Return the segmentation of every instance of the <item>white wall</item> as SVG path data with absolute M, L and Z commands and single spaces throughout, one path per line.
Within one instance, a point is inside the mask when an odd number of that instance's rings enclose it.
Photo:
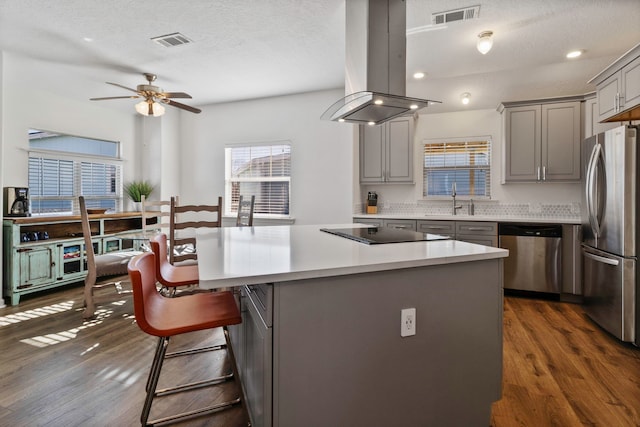
M 349 125 L 319 120 L 321 115 L 331 104 L 343 97 L 343 90 L 330 90 L 287 96 L 205 106 L 201 114 L 182 113 L 180 139 L 174 143 L 180 145 L 181 163 L 180 192 L 181 202 L 211 201 L 224 194 L 224 144 L 271 141 L 291 141 L 292 151 L 291 215 L 297 224 L 341 223 L 352 221 L 352 199 L 353 127 Z
M 422 192 L 422 146 L 425 139 L 434 139 L 456 137 L 479 136 L 492 136 L 492 160 L 491 199 L 504 203 L 574 203 L 580 203 L 580 184 L 547 183 L 543 184 L 534 183 L 518 184 L 501 184 L 503 166 L 502 162 L 503 140 L 502 117 L 496 110 L 473 110 L 461 112 L 437 114 L 420 114 L 416 123 L 414 138 L 414 161 L 415 185 L 378 184 L 361 186 L 360 196 L 363 203 L 366 192 L 375 190 L 378 194 L 381 203 L 390 202 L 408 203 L 423 199 Z
M 26 186 L 28 182 L 28 129 L 33 128 L 87 137 L 121 142 L 121 153 L 124 160 L 123 168 L 125 177 L 135 176 L 136 164 L 135 146 L 136 142 L 136 116 L 134 112 L 129 114 L 118 111 L 99 103 L 93 103 L 88 100 L 80 101 L 64 97 L 64 88 L 73 84 L 72 74 L 58 80 L 46 79 L 49 72 L 53 77 L 64 73 L 59 67 L 53 68 L 51 64 L 11 54 L 5 52 L 3 64 L 2 97 L 3 106 L 2 113 L 2 178 L 3 186 Z

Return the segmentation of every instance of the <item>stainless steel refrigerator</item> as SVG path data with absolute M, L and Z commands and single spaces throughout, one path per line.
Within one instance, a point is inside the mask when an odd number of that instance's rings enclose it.
M 620 340 L 640 345 L 640 322 L 638 312 L 640 301 L 637 270 L 638 256 L 640 205 L 637 193 L 640 182 L 640 151 L 638 144 L 639 126 L 620 126 L 584 140 L 582 149 L 583 185 L 582 207 L 583 301 L 585 311 L 589 317 Z

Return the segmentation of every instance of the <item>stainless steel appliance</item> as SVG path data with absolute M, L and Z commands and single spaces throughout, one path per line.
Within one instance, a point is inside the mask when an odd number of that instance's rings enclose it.
M 582 208 L 583 299 L 584 309 L 588 316 L 605 329 L 623 341 L 640 345 L 640 320 L 638 314 L 640 296 L 636 269 L 640 228 L 638 223 L 639 219 L 637 191 L 640 183 L 639 179 L 640 151 L 637 146 L 639 126 L 620 126 L 585 140 L 582 147 L 584 184 Z
M 28 188 L 24 187 L 5 187 L 4 192 L 4 215 L 10 217 L 21 217 L 30 216 L 29 207 L 29 201 Z
M 562 259 L 561 255 L 562 241 L 562 225 L 514 224 L 508 224 L 500 223 L 499 228 L 499 247 L 509 250 L 509 257 L 504 260 L 504 288 L 508 289 L 552 293 L 560 294 L 562 271 Z

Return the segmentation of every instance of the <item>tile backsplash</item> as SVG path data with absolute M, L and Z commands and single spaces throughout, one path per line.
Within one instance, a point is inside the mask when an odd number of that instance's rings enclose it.
M 474 201 L 475 215 L 482 216 L 537 218 L 546 219 L 563 219 L 580 220 L 580 203 L 574 203 L 559 204 L 555 203 L 502 203 L 494 201 Z M 436 215 L 447 215 L 452 213 L 452 201 L 442 200 L 433 201 L 429 200 L 410 203 L 387 202 L 378 204 L 378 215 L 405 215 L 409 216 Z M 463 215 L 468 213 L 469 202 L 465 200 L 460 200 L 456 203 L 463 206 L 458 212 Z M 359 215 L 365 213 L 366 209 L 365 203 L 354 205 L 354 214 Z

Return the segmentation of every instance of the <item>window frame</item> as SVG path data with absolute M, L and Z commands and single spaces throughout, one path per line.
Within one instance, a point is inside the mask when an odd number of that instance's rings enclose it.
M 224 216 L 235 217 L 237 214 L 238 202 L 233 200 L 233 184 L 243 182 L 250 183 L 287 182 L 287 195 L 286 214 L 262 213 L 258 210 L 254 210 L 254 218 L 273 219 L 290 219 L 292 202 L 291 198 L 292 178 L 292 159 L 293 145 L 290 140 L 279 140 L 275 141 L 254 142 L 246 143 L 226 144 L 224 148 L 225 152 L 225 180 L 224 184 L 225 198 L 228 202 L 224 204 Z M 235 178 L 231 176 L 232 170 L 232 153 L 233 149 L 243 148 L 264 147 L 268 147 L 287 146 L 289 154 L 289 172 L 288 176 L 252 177 Z M 260 199 L 256 196 L 256 207 Z
M 427 172 L 429 170 L 476 170 L 488 169 L 487 176 L 485 180 L 486 195 L 468 194 L 460 194 L 460 188 L 456 187 L 456 197 L 463 200 L 473 199 L 480 200 L 491 200 L 491 178 L 494 172 L 492 151 L 493 149 L 493 138 L 489 135 L 480 135 L 478 136 L 443 138 L 424 139 L 421 144 L 422 162 L 422 198 L 426 200 L 451 200 L 451 194 L 445 195 L 428 195 Z M 426 152 L 426 145 L 439 144 L 464 144 L 481 141 L 486 142 L 487 146 L 488 165 L 468 166 L 461 166 L 441 167 L 435 168 L 426 166 L 427 161 Z M 465 149 L 464 153 L 470 152 Z

